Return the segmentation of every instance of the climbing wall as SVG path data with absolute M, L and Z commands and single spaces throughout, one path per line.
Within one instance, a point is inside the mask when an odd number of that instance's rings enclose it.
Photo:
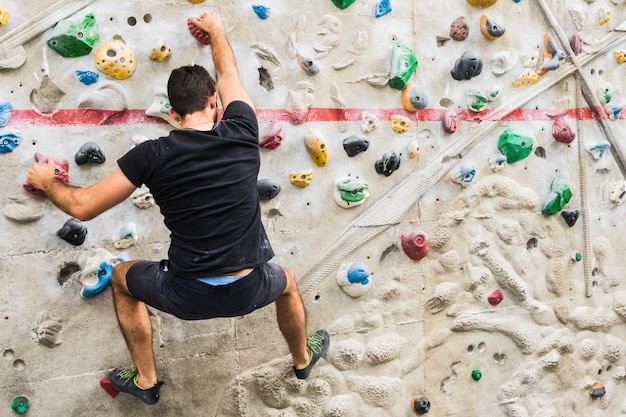
M 324 0 L 210 1 L 135 1 L 69 0 L 29 2 L 0 1 L 0 133 L 1 187 L 0 292 L 0 415 L 71 416 L 125 415 L 334 417 L 435 415 L 529 417 L 626 416 L 626 288 L 623 281 L 625 166 L 621 140 L 625 133 L 626 3 L 622 0 Z M 294 269 L 308 313 L 309 331 L 324 327 L 331 335 L 331 348 L 307 381 L 296 380 L 272 305 L 244 317 L 188 323 L 150 309 L 159 378 L 165 381 L 158 406 L 146 406 L 130 396 L 111 397 L 98 384 L 111 368 L 131 363 L 114 315 L 110 288 L 98 282 L 99 273 L 126 259 L 162 259 L 168 251 L 168 233 L 147 189 L 88 223 L 71 219 L 25 183 L 29 166 L 47 155 L 56 159 L 59 180 L 86 187 L 114 171 L 117 159 L 138 142 L 164 135 L 174 127 L 167 118 L 166 82 L 172 68 L 199 63 L 214 72 L 210 49 L 187 28 L 187 19 L 209 10 L 220 11 L 239 64 L 242 81 L 258 107 L 262 164 L 259 185 L 263 220 L 276 253 L 275 262 Z

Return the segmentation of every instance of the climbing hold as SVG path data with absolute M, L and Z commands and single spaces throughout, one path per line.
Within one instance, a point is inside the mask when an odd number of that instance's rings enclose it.
M 430 402 L 428 398 L 424 397 L 412 397 L 411 400 L 411 404 L 413 411 L 420 415 L 425 414 L 430 410 Z
M 260 58 L 268 61 L 279 67 L 281 66 L 281 62 L 272 50 L 262 44 L 257 43 L 250 46 L 255 50 L 255 54 Z
M 75 161 L 78 165 L 82 165 L 88 163 L 101 164 L 105 162 L 105 156 L 103 151 L 96 143 L 92 142 L 87 142 L 81 146 L 75 155 Z
M 65 95 L 65 92 L 60 89 L 51 79 L 47 73 L 41 79 L 40 87 L 32 89 L 30 96 L 30 100 L 36 112 L 41 113 L 51 113 L 56 111 L 59 106 L 62 99 Z
M 328 160 L 327 146 L 324 139 L 322 134 L 319 130 L 315 129 L 309 128 L 304 136 L 304 141 L 307 149 L 311 157 L 315 163 L 319 166 L 325 166 Z
M 129 222 L 120 228 L 117 234 L 113 235 L 111 239 L 112 239 L 114 247 L 118 249 L 124 249 L 128 248 L 133 245 L 138 241 L 138 237 L 135 223 Z
M 418 157 L 420 152 L 420 147 L 418 142 L 417 139 L 413 139 L 408 145 L 408 156 L 410 159 L 414 159 Z
M 78 100 L 78 108 L 97 110 L 111 110 L 119 113 L 112 113 L 112 116 L 103 116 L 101 124 L 108 120 L 108 118 L 118 114 L 127 108 L 128 98 L 124 89 L 119 83 L 111 81 L 99 84 L 95 91 L 90 90 L 81 95 Z
M 582 255 L 580 252 L 576 251 L 570 255 L 571 259 L 575 262 L 580 262 L 582 259 Z
M 606 389 L 603 383 L 595 383 L 589 390 L 589 395 L 594 398 L 599 398 L 605 395 L 606 393 Z
M 493 5 L 498 1 L 496 0 L 467 0 L 468 3 L 473 6 L 488 7 Z
M 273 81 L 271 75 L 267 69 L 263 67 L 259 67 L 258 69 L 259 77 L 259 85 L 261 85 L 265 90 L 269 92 L 274 89 L 274 86 Z
M 606 141 L 602 140 L 594 144 L 585 145 L 585 149 L 592 155 L 595 160 L 598 160 L 604 157 L 606 151 L 610 149 L 611 147 L 610 143 Z
M 599 24 L 602 25 L 608 23 L 611 19 L 612 10 L 605 6 L 601 6 L 598 12 Z
M 55 158 L 54 163 L 55 169 L 54 176 L 56 180 L 60 181 L 64 184 L 68 184 L 70 178 L 68 173 L 69 165 L 66 159 L 56 160 Z M 41 190 L 35 188 L 31 185 L 27 183 L 23 185 L 25 190 L 39 197 L 46 198 L 46 194 Z M 34 160 L 39 164 L 43 165 L 47 165 L 47 157 L 40 153 L 35 153 Z
M 394 114 L 390 116 L 391 127 L 395 132 L 400 133 L 404 133 L 408 131 L 411 125 L 411 121 L 408 117 L 398 114 Z
M 259 146 L 265 149 L 274 149 L 280 146 L 284 139 L 284 133 L 282 127 L 277 123 L 272 123 L 267 131 L 260 137 Z
M 188 2 L 194 4 L 198 4 L 203 2 L 206 0 L 188 0 Z
M 556 41 L 547 33 L 544 36 L 544 57 L 542 65 L 538 67 L 536 73 L 539 75 L 543 75 L 547 72 L 558 68 L 561 60 L 565 59 L 565 52 L 559 49 L 558 49 Z
M 472 370 L 471 375 L 471 376 L 473 380 L 478 381 L 482 378 L 482 374 L 480 370 Z
M 598 88 L 598 92 L 600 100 L 604 106 L 605 105 L 607 104 L 612 100 L 615 90 L 613 86 L 610 82 L 603 82 Z
M 511 47 L 503 50 L 496 51 L 492 56 L 491 61 L 492 72 L 496 75 L 500 75 L 510 70 L 517 64 L 518 60 L 518 55 L 515 49 Z
M 290 182 L 294 185 L 300 187 L 305 187 L 309 185 L 312 180 L 312 170 L 308 169 L 295 174 L 290 174 Z
M 165 88 L 161 87 L 156 87 L 153 96 L 153 101 L 151 105 L 147 108 L 145 114 L 149 116 L 158 117 L 166 121 L 171 125 L 177 128 L 181 128 L 180 122 L 176 121 L 169 113 L 171 106 L 167 92 Z
M 347 112 L 347 104 L 345 100 L 341 95 L 338 88 L 337 84 L 333 81 L 331 84 L 331 94 L 330 96 L 337 108 L 338 117 L 337 124 L 336 124 L 339 131 L 343 133 L 347 130 L 348 113 Z
M 610 192 L 610 200 L 617 205 L 623 204 L 626 199 L 626 181 L 620 180 L 615 182 L 611 185 Z
M 296 52 L 296 58 L 300 66 L 307 74 L 311 75 L 315 75 L 319 72 L 319 68 L 310 57 L 303 57 L 301 53 L 300 52 Z
M 363 110 L 362 115 L 361 126 L 360 124 L 361 130 L 365 133 L 369 133 L 376 129 L 379 125 L 379 121 L 377 117 L 371 113 Z
M 573 33 L 571 38 L 570 39 L 570 45 L 575 55 L 579 55 L 582 51 L 583 45 L 583 40 L 582 33 L 578 31 Z
M 468 89 L 465 93 L 466 99 L 466 103 L 469 109 L 474 112 L 479 112 L 484 110 L 488 104 L 489 100 L 486 94 L 479 90 Z
M 1 128 L 7 125 L 12 115 L 13 107 L 11 103 L 4 101 L 6 102 L 0 102 L 0 128 Z
M 156 203 L 153 196 L 147 188 L 142 187 L 133 192 L 130 197 L 132 203 L 136 206 L 141 209 L 146 209 L 151 207 L 155 205 Z
M 378 4 L 377 4 L 375 16 L 377 18 L 381 17 L 391 12 L 392 10 L 390 0 L 380 0 Z
M 445 132 L 449 133 L 453 133 L 457 130 L 458 124 L 458 115 L 454 110 L 450 109 L 445 111 L 442 115 L 442 125 Z
M 10 153 L 20 144 L 21 134 L 16 131 L 7 131 L 0 134 L 0 154 Z
M 531 69 L 527 67 L 520 76 L 515 80 L 511 83 L 514 87 L 518 87 L 529 84 L 538 82 L 541 76 Z
M 63 343 L 59 338 L 59 334 L 62 329 L 62 320 L 52 317 L 46 310 L 38 314 L 36 321 L 31 329 L 32 329 L 31 337 L 39 344 L 53 348 Z M 77 269 L 78 265 L 74 264 Z
M 561 176 L 556 176 L 551 184 L 550 191 L 542 206 L 542 214 L 555 214 L 563 208 L 572 197 L 572 193 L 569 184 L 565 178 Z
M 570 143 L 576 138 L 576 134 L 567 122 L 564 116 L 560 116 L 555 119 L 552 130 L 552 134 L 556 141 L 563 143 Z
M 626 63 L 626 52 L 622 51 L 614 51 L 614 57 L 616 61 L 618 64 L 622 64 Z
M 362 262 L 356 261 L 343 263 L 339 266 L 336 277 L 336 281 L 345 293 L 354 298 L 361 296 L 371 289 L 371 281 L 370 279 L 371 273 L 366 264 Z
M 360 153 L 366 151 L 369 147 L 370 142 L 365 138 L 360 137 L 353 135 L 348 137 L 343 140 L 343 147 L 348 156 L 351 157 L 355 156 Z
M 581 6 L 575 5 L 571 5 L 567 8 L 570 14 L 576 27 L 577 31 L 583 31 L 585 24 L 589 14 L 587 10 Z
M 462 164 L 458 172 L 453 172 L 451 175 L 451 180 L 456 183 L 461 185 L 464 187 L 468 186 L 473 181 L 476 174 L 476 166 L 471 163 L 465 163 L 467 164 Z
M 293 89 L 289 91 L 288 112 L 290 123 L 295 124 L 302 124 L 306 119 L 308 114 L 309 108 L 313 104 L 315 90 L 314 86 L 310 83 L 306 81 L 298 81 Z
M 99 78 L 99 76 L 97 72 L 88 70 L 76 70 L 75 73 L 79 81 L 86 85 L 90 85 L 97 82 Z
M 120 37 L 114 37 L 114 40 L 103 45 L 98 49 L 95 55 L 95 62 L 96 68 L 100 71 L 117 79 L 122 80 L 126 79 L 133 75 L 136 69 L 136 59 L 134 54 Z
M 324 56 L 339 44 L 341 40 L 343 29 L 343 23 L 336 17 L 326 13 L 320 20 L 320 21 L 316 24 L 322 28 L 316 34 L 321 37 L 319 41 L 314 43 L 313 48 L 317 53 L 317 58 L 320 58 Z
M 605 106 L 604 108 L 606 113 L 610 120 L 616 120 L 620 119 L 621 114 L 621 110 L 622 112 L 624 106 L 620 105 L 621 106 Z
M 333 4 L 337 7 L 341 9 L 344 9 L 348 7 L 353 4 L 356 0 L 332 0 Z
M 499 289 L 497 289 L 491 293 L 487 298 L 489 303 L 490 304 L 495 306 L 501 303 L 504 297 L 502 291 Z
M 188 28 L 192 36 L 199 42 L 204 45 L 210 45 L 210 37 L 208 33 L 200 29 L 192 23 L 192 22 L 191 18 L 188 18 L 187 23 Z
M 171 55 L 171 48 L 167 44 L 164 38 L 159 38 L 154 44 L 151 50 L 149 57 L 154 60 L 161 62 L 163 61 Z
M 69 243 L 73 245 L 77 246 L 81 245 L 84 241 L 88 232 L 87 227 L 76 218 L 71 218 L 65 222 L 62 228 L 57 231 L 57 236 Z
M 503 169 L 505 164 L 507 160 L 505 156 L 503 155 L 498 155 L 496 156 L 491 156 L 487 158 L 488 164 L 489 162 L 490 167 L 493 172 L 499 172 Z
M 428 99 L 424 90 L 417 86 L 409 82 L 404 88 L 401 95 L 401 99 L 403 106 L 406 110 L 411 112 L 415 112 L 419 109 L 423 109 L 427 107 L 428 103 Z
M 33 221 L 42 218 L 45 212 L 46 205 L 44 201 L 39 199 L 34 199 L 21 194 L 19 195 L 6 197 L 3 202 L 3 212 L 5 217 L 14 221 L 24 223 Z
M 483 68 L 483 62 L 479 55 L 473 51 L 467 49 L 458 60 L 457 59 L 451 72 L 452 77 L 457 81 L 464 80 L 468 80 L 480 74 Z
M 490 19 L 486 15 L 482 15 L 480 25 L 480 29 L 483 36 L 489 40 L 493 41 L 502 36 L 505 32 L 505 28 Z
M 415 72 L 418 66 L 418 61 L 413 51 L 409 47 L 399 44 L 395 44 L 392 49 L 391 68 L 389 78 L 389 85 L 393 88 L 399 90 L 403 90 L 414 72 Z
M 428 254 L 429 248 L 429 237 L 425 232 L 421 231 L 416 231 L 418 232 L 413 232 L 407 235 L 403 234 L 401 236 L 401 245 L 406 255 L 410 258 L 414 260 L 419 260 L 423 258 Z
M 362 204 L 369 196 L 369 185 L 365 182 L 349 178 L 343 178 L 335 181 L 334 198 L 335 202 L 342 208 L 348 208 L 355 207 Z
M 25 414 L 29 407 L 29 401 L 27 397 L 23 396 L 18 396 L 13 398 L 11 405 L 12 409 L 16 412 L 20 414 Z
M 382 158 L 375 162 L 375 169 L 378 174 L 381 174 L 386 176 L 390 176 L 393 172 L 399 168 L 401 162 L 400 157 L 395 151 L 389 151 L 384 153 Z
M 95 44 L 99 38 L 98 27 L 93 12 L 81 17 L 70 17 L 58 22 L 47 41 L 48 46 L 64 57 L 75 57 L 84 56 L 90 54 Z
M 9 19 L 8 12 L 5 8 L 1 7 L 0 8 L 0 26 L 5 25 L 8 23 L 8 17 Z
M 260 200 L 264 201 L 273 199 L 280 193 L 281 189 L 280 185 L 268 179 L 258 179 L 257 182 L 257 189 L 259 196 Z
M 537 65 L 539 57 L 539 51 L 535 49 L 534 49 L 524 53 L 520 56 L 520 59 L 524 67 L 531 68 L 535 68 Z
M 469 34 L 470 28 L 469 24 L 467 20 L 464 16 L 460 16 L 455 19 L 451 24 L 449 34 L 451 39 L 458 41 L 462 41 L 466 39 Z
M 572 211 L 562 211 L 561 214 L 566 223 L 569 227 L 573 227 L 575 224 L 580 214 L 580 210 L 574 210 Z
M 527 132 L 512 128 L 507 128 L 500 136 L 499 141 L 497 146 L 501 153 L 505 156 L 508 163 L 511 164 L 529 156 L 532 150 L 534 143 L 533 137 Z
M 112 271 L 115 265 L 129 260 L 128 256 L 125 252 L 115 257 L 105 249 L 99 248 L 86 259 L 85 267 L 81 274 L 82 283 L 83 285 L 80 294 L 84 299 L 92 298 L 104 291 L 111 281 Z
M 356 37 L 352 45 L 348 49 L 345 56 L 337 63 L 333 64 L 333 69 L 340 70 L 345 68 L 351 65 L 355 62 L 357 57 L 366 49 L 369 40 L 367 32 L 362 30 L 356 32 Z
M 264 20 L 268 18 L 270 15 L 270 8 L 262 5 L 252 5 L 252 8 L 255 13 L 260 18 Z

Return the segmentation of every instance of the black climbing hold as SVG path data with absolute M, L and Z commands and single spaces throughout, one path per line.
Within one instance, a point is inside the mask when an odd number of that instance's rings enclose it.
M 78 165 L 82 165 L 88 163 L 101 164 L 105 162 L 105 157 L 104 153 L 100 147 L 96 143 L 92 142 L 88 142 L 83 144 L 79 150 L 75 155 L 75 161 Z
M 257 188 L 259 195 L 260 200 L 268 200 L 272 199 L 278 195 L 281 190 L 281 186 L 268 179 L 262 179 L 257 181 Z
M 571 211 L 562 211 L 561 214 L 564 219 L 565 220 L 569 227 L 573 227 L 575 224 L 580 214 L 580 210 L 575 210 Z
M 76 246 L 81 245 L 84 241 L 86 237 L 87 231 L 87 227 L 83 224 L 76 218 L 71 218 L 65 222 L 62 228 L 57 231 L 57 236 L 69 243 Z
M 385 153 L 381 159 L 375 162 L 375 169 L 377 173 L 382 174 L 386 176 L 390 176 L 393 172 L 399 168 L 401 160 L 399 155 L 394 151 L 390 151 Z
M 483 62 L 479 55 L 472 51 L 465 51 L 462 55 L 456 62 L 451 72 L 452 77 L 457 81 L 464 80 L 468 80 L 480 74 L 483 68 Z
M 411 400 L 413 410 L 418 414 L 424 414 L 428 412 L 430 408 L 430 403 L 429 399 L 425 397 L 421 397 L 419 398 L 413 397 Z
M 356 155 L 367 150 L 369 146 L 369 140 L 354 135 L 349 137 L 348 137 L 343 140 L 343 147 L 349 157 L 357 156 Z

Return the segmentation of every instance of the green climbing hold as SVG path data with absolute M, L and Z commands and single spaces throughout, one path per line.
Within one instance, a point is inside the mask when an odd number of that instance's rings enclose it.
M 534 142 L 533 137 L 529 134 L 523 131 L 511 128 L 507 128 L 500 136 L 498 144 L 498 148 L 502 154 L 506 157 L 508 163 L 512 163 L 528 157 L 532 150 Z
M 12 401 L 12 402 L 11 406 L 14 411 L 20 414 L 24 414 L 28 410 L 29 404 L 29 402 L 27 398 L 23 396 L 16 396 Z
M 418 61 L 411 49 L 403 45 L 397 44 L 393 48 L 391 62 L 391 67 L 389 85 L 393 88 L 399 90 L 403 90 L 418 66 Z
M 340 193 L 341 199 L 348 202 L 359 202 L 364 200 L 368 196 L 364 190 L 368 189 L 369 187 L 367 183 L 355 180 L 355 181 L 347 179 L 337 184 L 338 189 Z
M 332 0 L 333 4 L 337 7 L 341 9 L 344 9 L 348 7 L 353 4 L 356 0 Z
M 471 373 L 471 377 L 476 381 L 480 380 L 482 378 L 482 374 L 480 370 L 473 370 Z
M 542 207 L 542 214 L 554 214 L 558 212 L 568 203 L 572 196 L 572 193 L 569 184 L 565 178 L 557 175 L 552 182 L 549 194 L 545 200 Z
M 574 257 L 573 255 L 573 259 L 577 262 L 580 262 L 582 259 L 582 254 L 579 252 L 575 252 Z
M 65 57 L 76 57 L 88 55 L 92 50 L 95 44 L 99 38 L 98 27 L 93 13 L 90 13 L 81 18 L 73 17 L 59 21 L 47 41 L 49 47 Z

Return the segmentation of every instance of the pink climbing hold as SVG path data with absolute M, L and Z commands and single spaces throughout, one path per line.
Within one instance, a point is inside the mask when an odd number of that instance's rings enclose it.
M 448 133 L 453 133 L 457 130 L 458 124 L 458 115 L 454 110 L 450 109 L 445 111 L 442 115 L 442 123 L 444 131 Z
M 60 160 L 55 159 L 54 161 L 55 171 L 54 178 L 64 184 L 69 184 L 69 174 L 68 172 L 69 168 L 68 161 L 64 159 Z M 47 198 L 47 196 L 42 190 L 38 189 L 27 183 L 23 185 L 24 189 L 30 193 L 42 198 Z M 35 153 L 35 160 L 38 164 L 42 165 L 46 165 L 48 157 L 40 153 Z
M 556 141 L 567 144 L 572 142 L 575 139 L 576 135 L 575 133 L 567 122 L 564 117 L 559 117 L 555 119 L 553 126 L 552 133 Z
M 414 260 L 419 260 L 423 258 L 428 254 L 429 248 L 429 238 L 427 234 L 422 231 L 417 231 L 419 232 L 414 232 L 407 235 L 402 234 L 401 239 L 402 248 L 407 256 Z
M 274 149 L 280 146 L 284 138 L 284 133 L 282 128 L 277 123 L 273 123 L 267 132 L 268 133 L 263 134 L 259 142 L 259 147 L 266 149 Z
M 494 291 L 488 296 L 488 302 L 492 305 L 497 305 L 502 301 L 504 296 L 501 290 L 499 289 L 498 289 Z
M 194 25 L 191 20 L 191 18 L 187 19 L 187 24 L 192 36 L 197 40 L 204 45 L 210 45 L 210 38 L 208 34 Z

